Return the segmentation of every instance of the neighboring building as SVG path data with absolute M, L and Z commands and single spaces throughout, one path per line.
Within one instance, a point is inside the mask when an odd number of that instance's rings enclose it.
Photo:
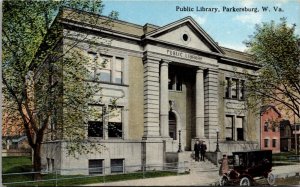
M 261 108 L 261 145 L 260 145 L 262 150 L 272 150 L 273 153 L 277 153 L 280 152 L 280 128 L 279 123 L 281 120 L 281 114 L 275 106 L 271 105 L 266 105 Z
M 280 123 L 280 148 L 281 152 L 284 152 L 291 151 L 292 147 L 292 127 L 289 120 L 282 120 Z
M 102 25 L 91 25 L 87 19 L 75 20 L 69 20 L 65 16 L 74 10 L 65 9 L 62 17 L 56 20 L 64 25 L 66 30 L 72 30 L 76 32 L 90 32 L 98 46 L 94 48 L 88 48 L 86 43 L 79 43 L 77 47 L 89 58 L 105 60 L 108 64 L 104 69 L 96 67 L 100 74 L 101 81 L 95 83 L 102 87 L 102 94 L 94 97 L 102 97 L 102 103 L 95 103 L 89 107 L 99 112 L 99 116 L 89 120 L 86 138 L 95 140 L 108 148 L 100 153 L 81 155 L 78 159 L 67 155 L 67 151 L 64 148 L 67 143 L 63 136 L 55 140 L 45 139 L 43 147 L 43 168 L 54 169 L 108 167 L 107 169 L 91 170 L 77 170 L 72 173 L 81 174 L 124 172 L 124 167 L 128 171 L 140 170 L 142 165 L 156 165 L 160 166 L 168 160 L 168 153 L 177 154 L 179 141 L 181 143 L 183 152 L 192 150 L 192 146 L 196 139 L 205 140 L 209 151 L 216 151 L 216 130 L 219 129 L 220 135 L 220 150 L 229 154 L 233 151 L 250 150 L 259 148 L 260 135 L 259 118 L 258 112 L 246 109 L 244 104 L 246 95 L 244 73 L 253 74 L 261 67 L 254 63 L 248 54 L 219 46 L 196 22 L 192 17 L 187 17 L 161 27 L 149 24 L 143 26 L 123 21 L 115 20 L 113 28 L 108 28 Z M 118 108 L 112 117 L 105 115 L 110 109 L 110 98 L 118 98 L 116 103 Z M 102 35 L 112 40 L 110 45 L 102 45 Z M 72 36 L 63 38 L 63 43 L 72 40 Z M 99 19 L 104 21 L 108 18 L 95 15 Z M 89 13 L 80 12 L 83 16 Z M 132 165 L 138 165 L 135 167 L 126 167 Z

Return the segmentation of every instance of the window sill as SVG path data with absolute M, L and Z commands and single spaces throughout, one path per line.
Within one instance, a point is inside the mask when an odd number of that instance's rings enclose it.
M 244 101 L 245 101 L 245 99 L 241 99 L 233 98 L 223 97 L 223 99 L 231 100 Z
M 182 91 L 176 90 L 168 90 L 169 92 L 182 93 L 184 91 L 180 90 Z
M 102 81 L 90 80 L 85 80 L 88 82 L 101 83 L 102 84 L 113 85 L 120 86 L 129 87 L 129 85 L 127 84 L 118 83 L 106 82 Z

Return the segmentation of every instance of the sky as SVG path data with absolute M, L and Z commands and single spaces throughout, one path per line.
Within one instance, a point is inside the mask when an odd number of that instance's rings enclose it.
M 224 1 L 216 0 L 180 0 L 182 1 L 167 0 L 163 1 L 157 0 L 103 0 L 105 6 L 103 14 L 106 15 L 113 10 L 119 13 L 118 19 L 121 20 L 141 25 L 148 23 L 160 26 L 162 26 L 190 15 L 219 45 L 240 51 L 244 51 L 247 47 L 242 42 L 250 38 L 248 36 L 253 34 L 255 30 L 255 24 L 259 24 L 263 22 L 269 22 L 273 20 L 278 23 L 282 17 L 286 17 L 289 25 L 296 24 L 296 34 L 300 36 L 300 0 L 222 0 Z M 232 12 L 225 11 L 224 7 L 229 8 L 257 8 L 258 12 Z M 217 12 L 211 11 L 197 11 L 197 6 L 199 10 L 201 7 L 208 8 L 217 8 Z M 263 11 L 262 7 L 268 7 L 267 11 Z M 280 7 L 282 11 L 278 11 Z

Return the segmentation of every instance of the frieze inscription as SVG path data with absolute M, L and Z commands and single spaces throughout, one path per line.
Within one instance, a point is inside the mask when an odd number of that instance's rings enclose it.
M 171 50 L 168 49 L 166 53 L 171 56 L 185 58 L 185 59 L 194 60 L 201 61 L 202 59 L 202 57 L 197 55 L 186 53 L 181 51 Z

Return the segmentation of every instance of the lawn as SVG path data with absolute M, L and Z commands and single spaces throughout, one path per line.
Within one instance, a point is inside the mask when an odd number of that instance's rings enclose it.
M 23 182 L 16 184 L 12 184 L 12 186 L 20 185 L 25 186 L 31 186 L 35 185 L 42 186 L 56 186 L 54 185 L 63 186 L 70 186 L 97 183 L 109 182 L 126 180 L 135 179 L 150 178 L 166 176 L 177 175 L 177 172 L 165 171 L 148 171 L 143 174 L 142 172 L 137 173 L 119 174 L 103 176 L 97 176 L 75 175 L 63 175 L 49 174 L 43 175 L 43 180 L 47 180 L 49 181 L 35 182 L 28 182 L 24 183 L 24 181 L 32 181 L 32 174 L 10 175 L 3 175 L 3 183 L 18 182 Z M 12 173 L 19 173 L 28 172 L 32 171 L 31 161 L 31 157 L 3 157 L 3 174 Z M 60 179 L 57 182 L 56 179 Z M 9 184 L 6 185 L 9 186 Z
M 295 159 L 297 155 L 296 156 L 295 152 L 282 152 L 280 153 L 276 153 L 272 155 L 273 166 L 287 165 L 291 165 L 299 163 L 299 162 L 300 161 Z

